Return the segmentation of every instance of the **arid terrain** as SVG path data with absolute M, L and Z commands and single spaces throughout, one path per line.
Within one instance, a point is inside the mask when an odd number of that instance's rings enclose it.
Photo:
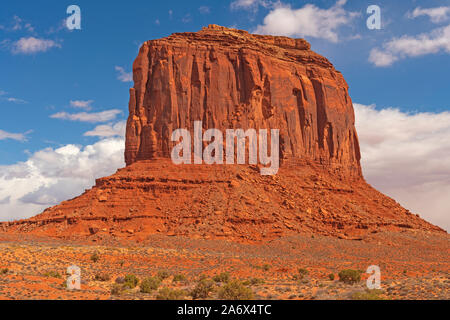
M 211 279 L 223 273 L 228 273 L 228 277 L 224 276 L 212 280 L 213 286 L 208 294 L 196 299 L 208 299 L 217 298 L 228 279 L 240 281 L 244 287 L 250 288 L 253 299 L 450 299 L 450 280 L 449 245 L 447 236 L 428 232 L 415 232 L 407 230 L 401 232 L 383 232 L 371 235 L 360 241 L 340 239 L 323 236 L 297 236 L 281 238 L 264 243 L 242 244 L 220 240 L 196 240 L 183 237 L 154 236 L 142 243 L 130 242 L 115 243 L 106 239 L 97 244 L 32 237 L 0 234 L 1 271 L 0 280 L 0 299 L 169 299 L 192 299 L 191 294 L 202 278 Z M 367 292 L 364 273 L 358 283 L 348 284 L 339 280 L 338 273 L 345 269 L 351 269 L 365 271 L 369 265 L 378 265 L 381 270 L 381 290 Z M 67 267 L 73 264 L 81 268 L 82 290 L 70 291 L 65 288 Z M 161 278 L 156 288 L 147 293 L 141 293 L 140 286 L 142 280 L 149 277 Z M 123 279 L 128 275 L 135 275 L 141 282 L 134 288 L 123 288 Z M 163 288 L 169 288 L 177 295 L 168 297 Z

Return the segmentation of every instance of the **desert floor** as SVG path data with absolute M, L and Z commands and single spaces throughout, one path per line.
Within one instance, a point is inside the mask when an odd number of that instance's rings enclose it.
M 323 236 L 299 236 L 282 238 L 262 243 L 238 243 L 221 240 L 190 239 L 180 237 L 152 236 L 148 240 L 138 243 L 124 240 L 119 243 L 111 238 L 98 242 L 68 241 L 0 233 L 0 299 L 153 299 L 167 297 L 182 299 L 193 299 L 190 295 L 201 279 L 213 279 L 216 275 L 226 272 L 230 278 L 238 280 L 252 292 L 255 299 L 450 299 L 450 250 L 448 234 L 408 231 L 402 233 L 380 232 L 361 241 L 337 239 Z M 148 293 L 141 293 L 139 284 L 134 288 L 122 289 L 125 275 L 135 275 L 140 281 L 148 277 L 161 278 L 158 288 Z M 363 273 L 369 265 L 378 265 L 381 270 L 381 290 L 368 291 L 366 284 L 367 275 Z M 70 291 L 66 287 L 66 268 L 74 264 L 81 268 L 81 290 Z M 345 269 L 353 269 L 362 272 L 361 282 L 349 285 L 339 280 L 338 273 Z M 217 299 L 226 280 L 215 279 L 207 299 Z M 174 296 L 166 292 L 177 292 Z

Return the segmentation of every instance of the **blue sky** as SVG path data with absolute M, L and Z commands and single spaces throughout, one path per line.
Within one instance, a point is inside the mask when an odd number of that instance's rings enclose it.
M 414 182 L 415 186 L 435 183 L 438 190 L 450 190 L 450 168 L 435 163 L 423 164 L 437 153 L 442 160 L 450 159 L 450 145 L 445 141 L 450 131 L 445 122 L 436 129 L 432 124 L 447 118 L 450 107 L 450 0 L 431 1 L 354 0 L 282 1 L 260 0 L 211 1 L 205 0 L 183 1 L 83 1 L 17 1 L 0 4 L 0 220 L 2 206 L 9 213 L 18 202 L 35 205 L 23 215 L 29 215 L 68 196 L 73 196 L 92 184 L 94 176 L 83 176 L 73 189 L 52 194 L 61 181 L 56 174 L 48 178 L 42 170 L 43 181 L 21 195 L 9 195 L 5 190 L 11 187 L 7 182 L 22 177 L 10 173 L 22 170 L 25 163 L 49 158 L 56 154 L 82 155 L 88 158 L 109 146 L 117 159 L 110 161 L 108 170 L 82 169 L 105 175 L 122 166 L 123 121 L 127 118 L 128 93 L 132 63 L 142 42 L 166 36 L 174 32 L 196 31 L 212 23 L 240 29 L 305 38 L 312 44 L 312 49 L 325 56 L 342 72 L 350 87 L 350 94 L 356 105 L 362 147 L 367 156 L 363 161 L 367 179 L 384 192 L 405 200 L 401 203 L 416 210 L 427 211 L 427 207 L 416 204 L 399 190 L 411 185 L 411 176 L 419 175 L 414 170 L 419 166 L 439 169 L 426 171 L 422 180 Z M 413 146 L 419 140 L 424 144 L 421 152 L 411 151 L 414 162 L 405 164 L 397 157 L 387 164 L 371 155 L 374 151 L 401 150 L 390 142 L 383 144 L 373 142 L 388 138 L 379 136 L 386 126 L 396 126 L 395 117 L 408 124 L 402 132 L 391 132 L 396 142 Z M 81 31 L 65 29 L 66 9 L 73 3 L 81 8 Z M 368 6 L 374 4 L 381 8 L 382 30 L 369 30 L 366 25 Z M 379 177 L 391 173 L 388 168 L 400 163 L 403 175 L 396 178 L 397 184 Z M 448 227 L 447 213 L 442 213 L 432 221 Z M 443 212 L 449 212 L 450 204 L 442 200 Z M 100 155 L 96 159 L 100 167 L 107 159 Z M 432 122 L 430 128 L 421 128 L 422 121 Z M 430 144 L 437 148 L 429 151 Z M 82 161 L 76 157 L 69 161 Z

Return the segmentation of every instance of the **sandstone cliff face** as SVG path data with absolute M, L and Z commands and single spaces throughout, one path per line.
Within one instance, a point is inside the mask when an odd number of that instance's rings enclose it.
M 359 144 L 354 124 L 354 113 L 346 82 L 340 72 L 336 71 L 328 60 L 310 50 L 310 46 L 305 40 L 282 37 L 253 35 L 244 31 L 212 25 L 198 32 L 174 34 L 166 38 L 148 41 L 143 44 L 133 66 L 135 87 L 130 90 L 129 115 L 127 125 L 125 158 L 127 166 L 139 160 L 145 160 L 157 157 L 169 157 L 174 143 L 170 141 L 171 132 L 179 127 L 193 131 L 193 121 L 202 121 L 204 130 L 215 128 L 222 130 L 231 129 L 280 129 L 280 156 L 285 159 L 308 159 L 325 165 L 346 176 L 361 177 Z

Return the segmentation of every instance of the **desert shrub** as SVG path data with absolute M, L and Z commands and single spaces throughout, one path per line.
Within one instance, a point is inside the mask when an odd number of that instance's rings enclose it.
M 264 264 L 262 267 L 262 268 L 264 271 L 268 271 L 270 269 L 270 265 L 268 264 Z
M 175 276 L 174 274 L 172 281 L 175 282 L 179 282 L 184 281 L 186 280 L 186 276 L 182 274 L 176 274 Z
M 100 257 L 97 252 L 96 252 L 92 254 L 90 258 L 90 260 L 94 262 L 94 263 L 98 261 L 99 261 Z
M 339 280 L 343 282 L 348 284 L 352 284 L 360 282 L 361 278 L 361 273 L 357 270 L 350 269 L 346 269 L 339 272 L 338 277 L 339 275 Z
M 212 281 L 207 279 L 203 279 L 199 281 L 198 281 L 196 285 L 190 293 L 191 297 L 192 295 L 193 300 L 202 299 L 206 299 L 213 290 L 214 289 L 214 285 Z
M 124 285 L 123 283 L 124 288 L 132 289 L 136 287 L 138 285 L 139 281 L 139 280 L 135 275 L 129 274 L 130 275 L 126 275 L 124 279 Z
M 97 281 L 109 281 L 111 279 L 109 275 L 105 274 L 97 274 L 94 276 L 94 280 Z
M 299 268 L 298 270 L 298 274 L 299 274 L 303 276 L 307 275 L 309 272 L 307 269 L 303 268 Z
M 230 274 L 227 272 L 223 272 L 218 275 L 214 276 L 213 279 L 215 282 L 219 282 L 224 283 L 228 282 L 230 279 Z
M 384 298 L 379 296 L 384 292 L 382 290 L 376 289 L 371 290 L 367 289 L 366 291 L 358 292 L 353 293 L 351 297 L 352 300 L 384 300 Z
M 118 277 L 115 279 L 115 283 L 119 284 L 123 284 L 125 281 L 124 277 Z
M 8 268 L 4 268 L 0 270 L 0 274 L 6 274 L 10 271 L 9 270 Z
M 176 290 L 168 288 L 164 288 L 160 289 L 156 297 L 157 300 L 179 300 L 183 298 L 186 294 L 185 295 L 185 291 L 181 290 Z
M 169 277 L 170 275 L 170 273 L 168 271 L 164 270 L 160 270 L 157 275 L 158 278 L 162 280 L 163 280 Z
M 328 275 L 329 280 L 334 281 L 335 279 L 335 275 L 332 273 Z
M 121 295 L 125 289 L 124 286 L 116 283 L 116 284 L 113 285 L 111 289 L 111 295 Z
M 62 278 L 61 274 L 60 274 L 56 271 L 49 271 L 45 273 L 44 276 L 49 277 L 58 278 Z
M 259 278 L 253 278 L 249 279 L 243 282 L 244 285 L 252 286 L 255 285 L 263 284 L 264 282 L 264 280 Z
M 240 281 L 236 280 L 237 281 L 232 281 L 223 286 L 219 291 L 219 299 L 230 300 L 249 300 L 253 299 L 253 293 L 251 289 L 243 285 Z
M 140 285 L 140 292 L 145 293 L 150 293 L 154 290 L 158 289 L 161 283 L 161 281 L 159 278 L 149 277 L 143 280 Z

